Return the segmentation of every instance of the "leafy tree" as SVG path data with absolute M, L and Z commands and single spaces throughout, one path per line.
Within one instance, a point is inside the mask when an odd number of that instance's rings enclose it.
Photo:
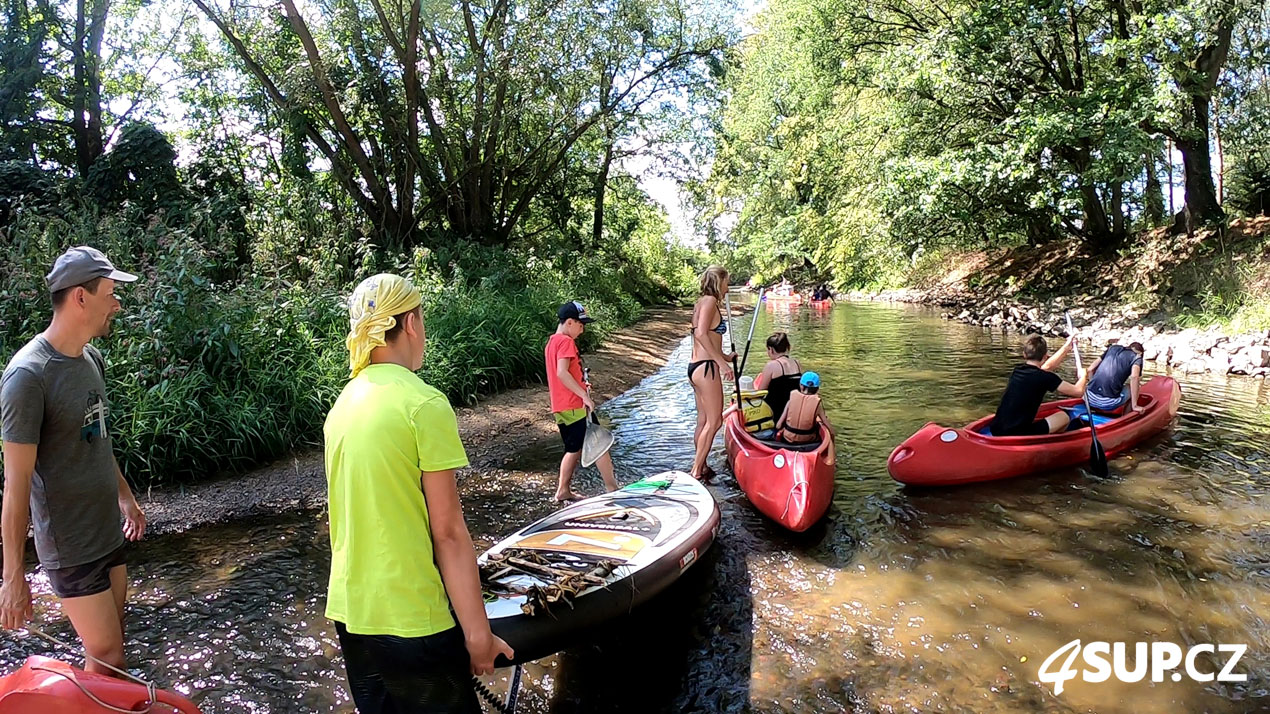
M 1250 2 L 1103 0 L 865 0 L 774 0 L 755 22 L 759 30 L 732 52 L 711 177 L 697 196 L 704 227 L 729 211 L 736 219 L 728 241 L 731 258 L 764 277 L 797 269 L 812 275 L 829 271 L 844 284 L 883 282 L 908 260 L 943 247 L 1045 242 L 1075 235 L 1104 252 L 1118 249 L 1133 229 L 1163 224 L 1164 197 L 1159 174 L 1165 136 L 1180 148 L 1186 168 L 1187 202 L 1177 226 L 1224 220 L 1211 179 L 1209 106 L 1221 100 L 1235 166 L 1254 166 L 1256 135 L 1247 111 L 1260 68 L 1253 59 L 1265 45 L 1263 6 Z M 1235 172 L 1242 197 L 1250 172 Z
M 701 59 L 721 50 L 727 40 L 714 23 L 678 0 L 611 0 L 602 4 L 572 5 L 554 0 L 534 0 L 521 6 L 498 0 L 482 7 L 465 0 L 452 4 L 351 0 L 301 9 L 288 0 L 275 13 L 207 0 L 193 1 L 220 30 L 242 65 L 305 141 L 303 150 L 314 151 L 390 248 L 400 251 L 423 241 L 424 227 L 441 225 L 451 234 L 493 245 L 507 245 L 538 197 L 556 180 L 580 139 L 598 129 L 613 146 L 623 128 L 700 71 Z

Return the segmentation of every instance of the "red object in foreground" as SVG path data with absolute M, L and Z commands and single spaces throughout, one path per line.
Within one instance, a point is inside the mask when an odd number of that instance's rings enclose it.
M 112 710 L 94 701 L 92 696 L 116 710 L 157 714 L 202 714 L 194 704 L 181 696 L 162 690 L 156 690 L 156 702 L 151 707 L 147 688 L 139 683 L 86 672 L 59 660 L 33 655 L 16 671 L 0 679 L 0 714 L 101 714 Z
M 895 480 L 909 485 L 928 486 L 956 485 L 1002 479 L 1083 464 L 1089 461 L 1091 440 L 1089 427 L 1057 434 L 1034 436 L 995 437 L 980 433 L 990 422 L 993 416 L 987 416 L 958 429 L 929 423 L 895 449 L 888 459 L 888 471 Z M 1182 391 L 1176 381 L 1168 377 L 1156 376 L 1141 386 L 1140 402 L 1145 408 L 1143 412 L 1131 412 L 1097 425 L 1099 440 L 1110 458 L 1166 428 L 1178 411 Z M 1043 404 L 1037 418 L 1044 418 L 1062 407 L 1084 406 L 1081 399 L 1071 399 Z
M 725 419 L 724 432 L 729 464 L 742 490 L 759 511 L 788 529 L 797 532 L 805 531 L 823 517 L 831 501 L 834 488 L 835 466 L 834 445 L 828 431 L 821 425 L 821 442 L 804 447 L 761 441 L 745 431 L 740 412 L 732 411 Z
M 828 309 L 833 306 L 833 302 L 831 299 L 819 300 L 813 300 L 815 299 L 809 301 L 809 306 L 813 309 Z

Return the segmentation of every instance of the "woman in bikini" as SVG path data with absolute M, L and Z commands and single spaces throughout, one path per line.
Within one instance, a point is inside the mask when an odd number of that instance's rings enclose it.
M 705 463 L 716 435 L 722 424 L 723 404 L 723 379 L 733 380 L 733 371 L 730 362 L 735 355 L 725 355 L 722 346 L 723 334 L 727 333 L 727 322 L 723 313 L 724 297 L 728 288 L 729 273 L 722 266 L 711 266 L 700 277 L 700 296 L 694 307 L 692 327 L 692 354 L 688 369 L 688 378 L 694 390 L 697 413 L 697 421 L 694 438 L 695 452 L 691 475 L 699 480 L 713 475 L 713 470 Z

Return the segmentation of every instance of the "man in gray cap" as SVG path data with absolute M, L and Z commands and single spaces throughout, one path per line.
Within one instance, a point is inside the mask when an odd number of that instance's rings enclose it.
M 117 270 L 101 252 L 89 247 L 73 247 L 59 257 L 45 279 L 52 294 L 53 316 L 49 327 L 17 352 L 0 377 L 0 426 L 3 443 L 4 478 L 2 526 L 4 579 L 0 585 L 0 625 L 7 629 L 21 628 L 32 616 L 31 594 L 24 572 L 25 544 L 29 521 L 33 521 L 37 555 L 62 606 L 90 656 L 84 666 L 90 671 L 113 674 L 95 659 L 123 669 L 123 612 L 127 586 L 124 541 L 141 539 L 146 520 L 114 458 L 102 355 L 89 341 L 109 334 L 111 321 L 121 306 L 113 291 L 117 283 L 135 281 L 137 276 Z

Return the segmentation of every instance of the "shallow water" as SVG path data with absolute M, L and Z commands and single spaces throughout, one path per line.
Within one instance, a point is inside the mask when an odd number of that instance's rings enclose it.
M 520 712 L 662 711 L 859 712 L 1250 712 L 1270 710 L 1270 465 L 1265 438 L 1270 425 L 1270 394 L 1262 381 L 1184 378 L 1182 410 L 1172 429 L 1114 461 L 1107 481 L 1077 469 L 954 490 L 904 490 L 885 474 L 889 450 L 927 421 L 960 424 L 992 410 L 1012 360 L 1015 337 L 942 321 L 924 309 L 842 304 L 824 313 L 782 308 L 760 310 L 748 374 L 763 364 L 762 340 L 773 328 L 789 331 L 796 355 L 822 375 L 826 406 L 840 433 L 836 496 L 826 520 L 801 536 L 785 533 L 755 512 L 725 473 L 712 486 L 725 517 L 716 547 L 673 588 L 634 615 L 593 634 L 593 641 L 527 667 Z M 351 712 L 333 632 L 321 615 L 329 555 L 324 518 L 301 515 L 262 523 L 218 526 L 138 545 L 133 555 L 129 656 L 132 664 L 194 698 L 206 712 Z M 1249 647 L 1236 671 L 1250 675 L 1243 683 L 1068 681 L 1061 696 L 1038 681 L 1038 669 L 1049 653 L 1076 638 L 1116 642 L 1241 643 Z M 658 470 L 686 467 L 691 457 L 692 395 L 683 376 L 688 354 L 685 342 L 664 369 L 600 410 L 616 429 L 615 462 L 624 483 Z M 543 477 L 470 477 L 462 484 L 469 523 L 482 545 L 549 511 Z M 31 639 L 7 642 L 0 663 L 6 669 L 47 646 Z M 43 628 L 63 636 L 44 580 L 37 578 Z M 555 463 L 559 450 L 525 456 L 522 470 Z M 720 437 L 711 463 L 726 471 Z M 579 484 L 594 493 L 599 479 L 588 473 Z M 733 320 L 743 337 L 749 316 Z

